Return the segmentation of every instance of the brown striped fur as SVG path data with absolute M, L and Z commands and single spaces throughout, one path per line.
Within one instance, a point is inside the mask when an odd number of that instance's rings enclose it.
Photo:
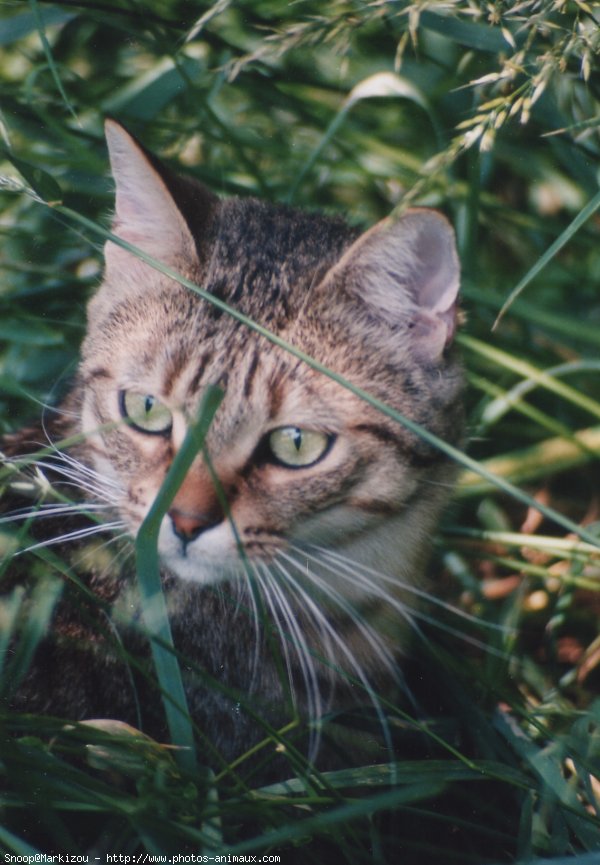
M 350 392 L 115 244 L 107 243 L 105 279 L 90 304 L 79 377 L 54 434 L 84 434 L 75 456 L 111 486 L 112 510 L 134 536 L 153 501 L 208 384 L 219 384 L 226 393 L 206 439 L 212 471 L 199 454 L 180 488 L 158 537 L 176 647 L 190 658 L 187 693 L 194 718 L 228 757 L 260 736 L 250 719 L 234 714 L 231 701 L 190 674 L 193 666 L 271 707 L 267 716 L 278 723 L 284 719 L 272 707 L 283 705 L 286 689 L 270 656 L 264 630 L 247 611 L 252 605 L 247 573 L 210 471 L 216 472 L 235 529 L 272 617 L 288 635 L 280 638 L 298 704 L 312 714 L 345 704 L 348 694 L 341 677 L 301 654 L 316 653 L 371 684 L 392 676 L 381 656 L 402 653 L 407 625 L 395 606 L 407 599 L 404 585 L 421 583 L 435 525 L 452 483 L 454 469 L 439 451 Z M 221 200 L 196 182 L 177 177 L 112 121 L 107 132 L 117 192 L 114 232 L 446 441 L 458 443 L 462 431 L 461 370 L 453 349 L 458 268 L 452 230 L 442 216 L 425 210 L 410 211 L 399 222 L 385 221 L 361 236 L 340 220 L 248 199 Z M 46 650 L 17 701 L 19 706 L 79 717 L 106 715 L 136 722 L 127 679 L 115 673 L 120 661 L 113 654 L 100 661 L 96 648 L 81 659 L 63 638 Z M 266 443 L 271 431 L 290 426 L 327 434 L 331 443 L 323 458 L 304 468 L 289 468 L 273 459 Z M 121 422 L 119 395 L 123 390 L 152 395 L 170 409 L 174 423 L 169 434 L 147 434 Z M 127 632 L 138 613 L 131 579 L 93 573 L 93 585 L 109 581 L 113 620 Z M 353 563 L 362 579 L 349 580 L 328 563 L 320 564 L 317 548 L 325 548 Z M 154 708 L 141 707 L 146 729 L 162 734 L 156 697 L 147 696 Z M 323 693 L 318 697 L 303 668 L 308 662 Z M 289 648 L 300 641 L 295 626 L 304 634 L 305 648 Z M 277 590 L 286 593 L 288 607 L 277 601 Z M 344 651 L 329 628 L 344 638 Z M 287 573 L 298 587 L 285 586 Z

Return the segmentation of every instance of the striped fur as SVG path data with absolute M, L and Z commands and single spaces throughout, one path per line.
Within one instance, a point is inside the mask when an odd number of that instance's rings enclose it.
M 180 650 L 216 678 L 273 706 L 281 706 L 286 689 L 269 654 L 267 633 L 253 593 L 257 590 L 275 628 L 296 704 L 313 717 L 348 701 L 343 672 L 359 681 L 371 699 L 379 681 L 394 678 L 394 664 L 410 627 L 411 587 L 421 584 L 435 525 L 452 484 L 454 469 L 440 452 L 326 376 L 314 370 L 115 244 L 107 243 L 105 279 L 90 304 L 80 372 L 60 432 L 84 434 L 76 459 L 109 492 L 107 510 L 133 537 L 151 505 L 208 385 L 219 384 L 226 393 L 206 439 L 212 468 L 198 455 L 160 528 L 159 545 L 174 633 Z M 176 177 L 114 122 L 107 131 L 117 192 L 114 231 L 347 379 L 447 441 L 458 443 L 462 433 L 462 373 L 452 345 L 456 319 L 458 268 L 452 230 L 442 216 L 425 210 L 411 211 L 397 222 L 385 221 L 361 236 L 342 221 L 249 199 L 220 200 L 194 181 Z M 84 717 L 100 713 L 133 720 L 128 694 L 94 697 L 72 656 L 53 648 L 53 670 L 31 678 L 19 704 Z M 248 718 L 232 728 L 230 705 L 191 677 L 187 690 L 194 717 L 229 756 L 258 737 Z M 272 431 L 290 427 L 323 434 L 328 446 L 310 466 L 291 467 L 274 458 L 269 442 Z M 123 392 L 152 396 L 171 412 L 172 428 L 152 435 L 122 421 Z M 109 594 L 115 620 L 126 628 L 133 602 L 129 576 L 114 584 Z M 72 697 L 56 665 L 68 666 L 78 696 Z M 54 696 L 45 691 L 43 677 L 54 682 Z M 98 675 L 114 671 L 115 658 Z M 240 561 L 238 538 L 247 561 Z M 215 489 L 213 470 L 223 490 Z

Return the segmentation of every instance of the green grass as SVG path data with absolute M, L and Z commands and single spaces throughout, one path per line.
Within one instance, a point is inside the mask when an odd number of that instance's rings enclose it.
M 600 857 L 599 514 L 598 456 L 600 293 L 598 10 L 581 3 L 432 4 L 333 2 L 149 2 L 31 2 L 6 6 L 0 14 L 0 267 L 0 431 L 17 429 L 65 391 L 84 329 L 85 303 L 97 282 L 111 196 L 102 131 L 103 116 L 115 115 L 152 148 L 221 193 L 251 194 L 339 214 L 362 226 L 414 203 L 442 208 L 456 226 L 464 274 L 462 347 L 468 374 L 468 444 L 458 491 L 436 541 L 433 569 L 437 594 L 488 626 L 451 616 L 417 648 L 432 717 L 417 721 L 397 706 L 385 706 L 400 762 L 310 776 L 293 748 L 297 728 L 266 732 L 260 754 L 289 743 L 290 782 L 260 789 L 241 784 L 226 766 L 214 776 L 203 765 L 202 739 L 196 738 L 196 765 L 126 728 L 71 726 L 48 718 L 1 714 L 0 844 L 9 852 L 134 853 L 198 852 L 281 855 L 281 861 L 447 863 L 547 862 L 588 865 Z M 5 699 L 24 673 L 62 587 L 82 580 L 75 565 L 50 549 L 16 560 L 36 587 L 33 599 L 14 588 L 2 610 L 0 650 L 18 633 L 17 654 L 0 658 L 0 695 Z M 155 630 L 159 681 L 167 704 L 183 707 L 165 665 L 174 664 L 164 617 Z M 6 526 L 0 531 L 4 575 L 14 545 L 27 542 Z M 172 724 L 173 740 L 189 745 L 191 730 L 177 709 Z M 373 718 L 346 718 L 346 728 L 376 733 Z M 141 537 L 137 553 L 153 557 L 151 539 Z

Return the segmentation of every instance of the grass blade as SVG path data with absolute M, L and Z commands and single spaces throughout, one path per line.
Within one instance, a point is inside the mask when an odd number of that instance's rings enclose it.
M 5 828 L 0 825 L 0 841 L 6 848 L 23 857 L 28 857 L 20 861 L 43 861 L 44 854 L 40 851 L 15 835 Z M 4 861 L 9 861 L 8 858 Z
M 197 422 L 191 425 L 155 500 L 138 532 L 135 543 L 138 584 L 143 603 L 144 621 L 151 639 L 152 652 L 159 684 L 162 688 L 166 715 L 172 742 L 184 750 L 176 751 L 176 756 L 182 768 L 193 770 L 195 763 L 194 741 L 180 669 L 174 651 L 166 603 L 162 591 L 157 543 L 161 522 L 189 468 L 202 446 L 208 429 L 223 396 L 218 388 L 213 387 L 208 389 L 202 401 Z
M 531 389 L 533 384 L 542 387 L 577 406 L 600 420 L 600 402 L 587 396 L 560 380 L 550 371 L 541 369 L 526 361 L 496 347 L 468 335 L 460 334 L 457 338 L 462 345 L 500 366 L 504 367 L 521 376 L 526 384 L 526 389 Z
M 331 121 L 320 140 L 304 164 L 290 190 L 288 197 L 288 203 L 292 202 L 301 184 L 317 162 L 323 151 L 334 137 L 345 120 L 352 107 L 362 100 L 378 97 L 400 97 L 413 102 L 424 110 L 430 118 L 435 129 L 435 120 L 424 96 L 414 84 L 396 73 L 382 72 L 370 76 L 356 85 L 352 90 L 337 113 Z
M 330 810 L 302 820 L 296 820 L 276 829 L 269 831 L 263 835 L 252 838 L 226 849 L 227 854 L 237 854 L 266 849 L 272 845 L 284 843 L 316 833 L 323 833 L 347 822 L 370 817 L 377 812 L 414 803 L 435 796 L 445 788 L 445 784 L 431 782 L 408 784 L 381 794 L 350 801 Z
M 505 51 L 509 48 L 510 44 L 501 30 L 497 27 L 493 27 L 437 12 L 425 8 L 420 14 L 420 22 L 423 27 L 450 39 L 459 45 L 478 50 L 495 53 Z
M 600 425 L 574 433 L 570 440 L 560 437 L 551 438 L 532 446 L 491 458 L 482 464 L 496 477 L 510 478 L 512 483 L 523 483 L 553 475 L 570 468 L 585 464 L 600 454 Z M 467 471 L 459 479 L 458 495 L 463 496 L 483 495 L 494 491 L 495 485 L 482 479 L 479 473 Z
M 496 328 L 507 311 L 514 301 L 549 262 L 569 241 L 579 229 L 600 207 L 600 191 L 599 191 L 546 251 L 535 263 L 514 288 L 500 310 L 491 330 Z
M 63 585 L 60 580 L 48 577 L 37 584 L 32 594 L 31 603 L 28 607 L 28 614 L 17 644 L 12 653 L 11 663 L 6 668 L 2 683 L 2 698 L 8 698 L 14 693 L 25 676 L 30 666 L 39 643 L 46 633 L 49 624 L 56 604 L 62 591 Z M 19 601 L 19 594 L 13 595 L 12 611 L 14 612 Z
M 60 78 L 45 31 L 44 21 L 40 13 L 37 0 L 30 0 L 30 5 L 35 18 L 38 31 L 48 65 L 60 95 L 63 100 L 65 105 L 75 121 L 79 122 L 74 108 L 65 91 Z
M 177 271 L 154 258 L 145 252 L 68 207 L 60 205 L 52 210 L 83 226 L 87 229 L 127 250 L 165 275 L 170 277 L 266 339 L 342 386 L 364 401 L 441 451 L 457 463 L 481 476 L 487 481 L 522 503 L 538 511 L 550 520 L 595 546 L 600 546 L 600 542 L 596 536 L 562 514 L 538 501 L 500 476 L 495 475 L 477 461 L 432 433 L 337 373 L 242 313 L 181 275 Z M 463 337 L 462 344 L 479 345 L 479 341 Z M 566 387 L 559 382 L 554 384 L 564 391 Z

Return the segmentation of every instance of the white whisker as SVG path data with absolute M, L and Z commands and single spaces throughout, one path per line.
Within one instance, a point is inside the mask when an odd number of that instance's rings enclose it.
M 107 523 L 101 523 L 48 539 L 36 543 L 16 552 L 16 556 L 64 542 L 71 542 L 97 534 L 125 527 L 122 521 L 116 521 Z
M 287 581 L 282 586 L 277 580 L 274 574 L 265 569 L 269 591 L 269 601 L 273 592 L 276 596 L 278 604 L 289 630 L 285 631 L 278 625 L 278 629 L 282 638 L 281 643 L 285 658 L 294 705 L 298 705 L 294 691 L 294 680 L 288 648 L 288 642 L 292 645 L 295 651 L 305 688 L 308 717 L 313 721 L 309 734 L 309 759 L 313 760 L 316 756 L 319 744 L 319 731 L 313 722 L 322 716 L 323 712 L 323 705 L 318 676 L 313 658 L 313 654 L 310 650 L 301 626 L 297 619 L 290 601 L 285 595 L 283 586 L 287 587 Z M 286 575 L 280 564 L 276 563 L 285 580 Z
M 308 715 L 311 720 L 320 716 L 322 712 L 321 697 L 316 671 L 308 647 L 290 604 L 277 580 L 267 565 L 263 564 L 257 577 L 271 613 L 273 623 L 279 636 L 278 646 L 281 650 L 286 669 L 290 695 L 294 709 L 298 708 L 292 662 L 289 648 L 290 644 L 294 648 L 305 687 Z M 315 760 L 318 751 L 320 738 L 318 729 L 311 724 L 309 736 L 308 759 Z M 280 614 L 287 628 L 282 625 Z
M 357 577 L 360 570 L 364 575 L 373 576 L 377 582 L 384 582 L 426 601 L 427 605 L 437 606 L 454 615 L 481 627 L 502 632 L 506 634 L 511 634 L 515 633 L 514 629 L 484 620 L 465 611 L 398 577 L 391 577 L 362 564 L 347 560 L 345 557 L 333 550 L 311 545 L 312 549 L 316 550 L 321 556 L 328 558 L 343 568 L 345 572 Z M 308 554 L 305 547 L 296 549 L 304 554 Z M 364 585 L 373 585 L 372 580 Z M 416 609 L 414 614 L 419 614 Z
M 365 639 L 377 653 L 381 661 L 395 677 L 397 670 L 397 665 L 391 653 L 386 649 L 376 633 L 363 619 L 356 608 L 337 590 L 330 585 L 323 577 L 312 571 L 302 568 L 302 574 L 307 578 L 340 609 L 351 619 Z M 285 553 L 279 554 L 297 568 L 299 567 L 298 563 Z M 310 557 L 317 565 L 321 564 L 317 557 Z
M 11 512 L 4 516 L 0 517 L 0 525 L 17 521 L 25 521 L 29 519 L 48 518 L 69 515 L 83 515 L 102 512 L 108 510 L 108 505 L 97 503 L 75 503 L 71 504 L 53 503 L 43 503 L 39 507 L 29 508 L 22 508 Z
M 41 459 L 34 464 L 40 471 L 45 470 L 60 476 L 60 486 L 72 486 L 80 490 L 84 490 L 89 493 L 111 503 L 116 503 L 119 489 L 116 485 L 107 483 L 106 479 L 88 470 L 81 464 L 72 462 L 64 465 L 59 462 L 49 462 Z
M 292 668 L 286 636 L 282 626 L 278 609 L 278 601 L 271 590 L 271 586 L 270 575 L 267 569 L 263 568 L 262 573 L 256 572 L 257 580 L 261 587 L 263 596 L 265 597 L 269 608 L 273 623 L 282 638 L 281 643 L 281 647 L 290 685 L 292 701 L 296 705 L 293 683 L 293 679 Z
M 113 479 L 101 474 L 94 469 L 77 459 L 65 451 L 56 450 L 55 452 L 58 458 L 74 469 L 79 476 L 85 476 L 100 481 L 103 488 L 111 488 L 118 492 L 122 491 L 120 485 Z
M 52 455 L 41 457 L 13 458 L 5 460 L 6 464 L 14 467 L 21 475 L 13 481 L 32 484 L 32 489 L 39 487 L 40 491 L 51 490 L 58 497 L 66 487 L 75 488 L 91 497 L 115 506 L 117 505 L 122 495 L 122 491 L 118 484 L 95 471 L 70 455 L 55 449 Z M 45 473 L 56 476 L 56 481 L 50 482 Z
M 247 589 L 243 596 L 241 591 L 236 612 L 241 603 L 242 597 L 248 596 L 252 615 L 252 619 L 254 626 L 254 655 L 252 665 L 252 673 L 248 690 L 252 692 L 256 684 L 260 663 L 261 635 L 261 622 L 256 598 L 255 587 L 262 587 L 262 582 L 256 566 L 250 563 L 251 573 L 244 567 L 245 584 Z M 254 579 L 254 585 L 251 584 Z
M 278 560 L 277 564 L 286 581 L 286 585 L 300 600 L 303 609 L 311 612 L 314 622 L 329 635 L 332 645 L 338 651 L 332 651 L 330 662 L 331 667 L 350 681 L 351 677 L 347 672 L 340 668 L 340 662 L 342 658 L 346 660 L 350 669 L 367 694 L 379 720 L 386 744 L 390 752 L 393 752 L 388 723 L 382 708 L 380 700 L 363 668 L 357 660 L 354 654 L 310 595 L 293 575 Z M 373 649 L 382 648 L 375 634 L 366 638 Z M 303 576 L 311 579 L 314 584 L 323 590 L 323 586 L 319 586 L 314 574 L 306 573 L 302 570 Z M 347 613 L 355 624 L 361 624 L 351 609 Z M 287 559 L 295 568 L 299 568 L 298 564 L 287 555 Z
M 313 556 L 304 549 L 299 552 L 330 570 L 336 577 L 345 579 L 373 596 L 380 598 L 394 608 L 407 622 L 420 639 L 429 644 L 429 640 L 416 623 L 416 619 L 458 638 L 463 642 L 497 657 L 506 658 L 506 653 L 431 616 L 421 609 L 413 607 L 409 610 L 405 603 L 386 591 L 372 579 L 368 579 L 368 574 L 400 587 L 404 591 L 414 589 L 413 593 L 429 602 L 439 601 L 439 605 L 445 610 L 474 624 L 487 626 L 506 634 L 511 634 L 515 630 L 482 621 L 482 620 L 431 596 L 427 593 L 401 581 L 397 581 L 362 565 L 353 565 L 338 554 L 319 548 L 321 557 Z M 332 564 L 328 565 L 326 559 L 332 559 Z M 360 568 L 367 573 L 361 574 L 357 569 Z M 342 567 L 343 573 L 338 569 Z

